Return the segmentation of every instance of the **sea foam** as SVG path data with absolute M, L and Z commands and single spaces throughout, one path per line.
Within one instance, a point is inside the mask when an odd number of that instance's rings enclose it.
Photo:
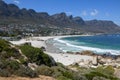
M 71 41 L 62 40 L 59 38 L 54 38 L 55 42 L 56 40 L 61 46 L 63 44 L 67 46 L 60 47 L 60 50 L 63 50 L 63 52 L 71 51 L 72 48 L 73 53 L 74 52 L 76 52 L 85 50 L 89 50 L 99 54 L 103 54 L 110 53 L 114 55 L 119 55 L 120 54 L 120 50 L 106 49 L 97 48 L 93 47 L 83 46 L 74 45 L 71 43 L 69 42 Z M 78 50 L 73 50 L 76 49 Z M 70 46 L 71 48 L 69 48 Z M 66 47 L 66 48 L 65 49 L 65 47 Z M 67 49 L 67 47 L 68 47 L 68 48 Z

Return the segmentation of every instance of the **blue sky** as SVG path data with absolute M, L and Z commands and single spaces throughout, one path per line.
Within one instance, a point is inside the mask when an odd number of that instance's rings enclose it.
M 98 19 L 99 20 L 111 20 L 118 24 L 119 26 L 120 24 L 120 0 L 3 0 L 8 3 L 13 3 L 17 5 L 21 8 L 25 8 L 30 9 L 30 8 L 36 10 L 38 12 L 47 12 L 51 15 L 56 13 L 65 12 L 69 15 L 78 16 L 79 16 L 86 20 Z

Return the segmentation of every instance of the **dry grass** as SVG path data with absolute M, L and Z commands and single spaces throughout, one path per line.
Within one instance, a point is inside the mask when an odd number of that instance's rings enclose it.
M 33 78 L 21 77 L 14 76 L 12 77 L 0 77 L 0 80 L 56 80 L 54 78 L 47 76 L 43 76 L 41 75 L 37 78 Z

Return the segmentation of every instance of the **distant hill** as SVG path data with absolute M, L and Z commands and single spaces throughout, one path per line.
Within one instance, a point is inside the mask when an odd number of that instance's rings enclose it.
M 56 26 L 60 28 L 68 28 L 77 29 L 84 32 L 102 33 L 120 33 L 120 27 L 113 22 L 111 21 L 100 20 L 96 20 L 84 21 L 81 17 L 77 16 L 79 17 L 74 17 L 71 15 L 69 16 L 65 14 L 67 13 L 64 13 L 64 12 L 52 15 L 50 15 L 46 12 L 36 12 L 35 10 L 31 9 L 27 10 L 26 8 L 21 9 L 17 6 L 14 4 L 7 4 L 2 0 L 0 0 L 0 20 L 1 24 L 3 22 L 10 23 L 14 23 L 31 24 L 43 24 L 51 26 L 52 24 L 52 26 Z

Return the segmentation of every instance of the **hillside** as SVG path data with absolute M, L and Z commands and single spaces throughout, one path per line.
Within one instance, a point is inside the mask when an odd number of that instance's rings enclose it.
M 37 77 L 38 78 L 34 78 L 22 77 L 15 76 L 9 77 L 0 77 L 0 80 L 56 80 L 54 78 L 47 76 L 42 76 L 44 75 Z
M 56 28 L 60 30 L 59 28 L 63 29 L 63 30 L 67 28 L 71 28 L 70 29 L 79 33 L 81 32 L 83 33 L 87 32 L 96 33 L 119 33 L 120 31 L 120 27 L 113 22 L 112 21 L 98 20 L 94 20 L 86 21 L 82 19 L 82 18 L 78 16 L 79 17 L 74 17 L 71 15 L 66 15 L 66 13 L 62 12 L 63 13 L 59 13 L 52 15 L 50 15 L 46 12 L 36 12 L 36 11 L 32 9 L 28 9 L 28 10 L 25 8 L 21 9 L 17 6 L 14 4 L 7 4 L 2 0 L 0 0 L 0 25 L 3 26 L 8 26 L 8 24 L 19 24 L 26 25 L 24 24 L 34 25 L 32 24 L 40 25 L 44 25 L 48 27 L 48 28 L 52 28 L 50 27 L 54 28 L 52 29 Z M 21 27 L 21 25 L 18 25 L 18 27 Z M 35 26 L 33 27 L 37 29 L 37 27 Z
M 56 63 L 53 58 L 44 53 L 43 52 L 41 49 L 35 48 L 28 45 L 16 46 L 6 41 L 0 39 L 0 76 L 4 76 L 6 77 L 14 75 L 20 76 L 37 77 L 37 73 L 33 70 L 38 66 L 42 65 L 51 66 L 56 66 Z
M 3 40 L 0 39 L 0 78 L 1 80 L 18 79 L 22 79 L 26 80 L 30 79 L 37 80 L 51 79 L 60 80 L 97 80 L 118 80 L 120 79 L 116 78 L 114 74 L 115 70 L 112 66 L 101 66 L 97 68 L 90 68 L 82 67 L 77 64 L 74 64 L 69 66 L 65 66 L 60 63 L 56 63 L 53 58 L 46 54 L 40 49 L 39 48 L 35 48 L 27 44 L 22 45 L 20 46 L 16 46 L 12 44 L 7 41 Z M 115 73 L 117 74 L 119 73 Z M 119 75 L 115 75 L 117 76 Z M 49 76 L 51 77 L 48 77 Z

